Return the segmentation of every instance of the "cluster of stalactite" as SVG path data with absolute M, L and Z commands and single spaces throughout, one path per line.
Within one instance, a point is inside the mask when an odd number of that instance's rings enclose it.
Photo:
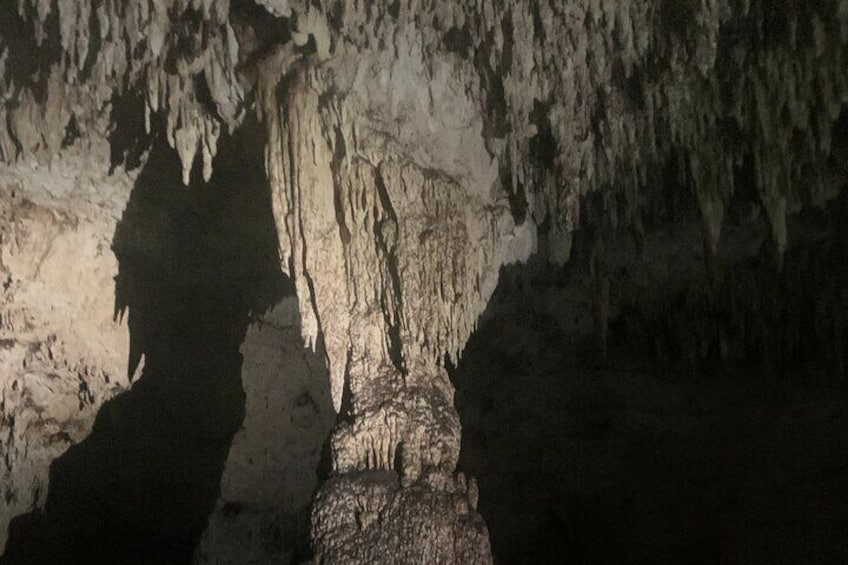
M 838 117 L 848 89 L 845 42 L 848 37 L 848 8 L 844 2 L 796 3 L 761 0 L 692 2 L 599 0 L 580 2 L 544 0 L 518 4 L 489 1 L 465 3 L 400 0 L 380 6 L 364 2 L 347 3 L 263 0 L 280 13 L 300 13 L 322 35 L 330 30 L 329 48 L 332 53 L 390 51 L 399 57 L 416 50 L 429 66 L 448 53 L 482 108 L 488 149 L 501 162 L 503 184 L 519 220 L 528 210 L 546 237 L 542 243 L 551 258 L 567 260 L 571 233 L 578 223 L 581 196 L 602 188 L 610 194 L 608 212 L 618 224 L 638 226 L 639 205 L 668 158 L 678 159 L 696 188 L 711 252 L 718 244 L 722 216 L 734 189 L 733 169 L 746 158 L 754 159 L 758 192 L 767 211 L 778 253 L 786 248 L 785 216 L 808 201 L 821 202 L 831 197 L 842 172 L 832 158 L 831 125 Z
M 845 174 L 832 157 L 830 125 L 838 116 L 848 89 L 845 41 L 848 37 L 848 6 L 843 2 L 796 3 L 767 0 L 710 0 L 703 2 L 660 0 L 562 2 L 543 0 L 517 4 L 486 0 L 467 2 L 400 0 L 385 3 L 288 0 L 259 0 L 269 14 L 290 21 L 291 38 L 302 44 L 313 39 L 320 59 L 352 53 L 383 52 L 399 57 L 412 54 L 424 60 L 422 71 L 432 73 L 446 55 L 482 112 L 487 150 L 500 161 L 502 185 L 519 221 L 529 214 L 542 229 L 542 248 L 554 259 L 567 260 L 571 233 L 578 223 L 581 196 L 602 188 L 609 192 L 608 212 L 618 223 L 638 226 L 639 204 L 656 179 L 657 168 L 671 158 L 679 159 L 696 187 L 711 249 L 717 245 L 723 212 L 733 191 L 733 167 L 747 157 L 755 161 L 757 187 L 768 214 L 778 252 L 786 248 L 785 216 L 810 199 L 821 201 L 831 196 L 835 178 Z M 3 9 L 4 27 L 16 30 L 0 39 L 0 76 L 3 86 L 1 159 L 29 153 L 56 153 L 71 128 L 86 133 L 112 98 L 131 88 L 143 90 L 148 118 L 160 111 L 167 121 L 168 140 L 180 153 L 187 178 L 198 154 L 208 179 L 220 131 L 239 121 L 245 93 L 236 68 L 252 40 L 239 36 L 238 2 L 227 0 L 169 0 L 52 2 L 45 0 L 18 0 Z
M 819 213 L 806 213 L 789 224 L 790 241 L 782 273 L 758 255 L 723 268 L 716 278 L 697 278 L 689 281 L 664 296 L 624 289 L 611 324 L 610 339 L 614 347 L 630 347 L 672 370 L 701 376 L 739 372 L 777 378 L 837 382 L 845 378 L 848 364 L 848 271 L 844 268 L 848 233 L 841 221 L 848 202 L 844 193 Z
M 390 68 L 407 71 L 390 73 L 395 90 L 405 80 L 423 89 L 436 82 L 464 90 L 463 112 L 483 119 L 478 132 L 486 153 L 478 155 L 480 142 L 454 146 L 456 167 L 433 147 L 417 148 L 424 124 L 408 121 L 409 132 L 397 130 L 398 154 L 411 154 L 414 160 L 480 192 L 495 190 L 497 202 L 507 203 L 517 225 L 527 221 L 539 228 L 538 250 L 557 262 L 568 260 L 573 230 L 588 219 L 642 231 L 642 211 L 670 159 L 695 189 L 710 256 L 717 254 L 723 216 L 734 190 L 735 170 L 745 160 L 753 161 L 756 189 L 769 221 L 778 259 L 787 247 L 786 216 L 806 203 L 829 200 L 845 176 L 840 147 L 833 147 L 832 126 L 848 93 L 848 9 L 844 2 L 804 3 L 714 0 L 698 3 L 645 0 L 565 2 L 542 0 L 515 5 L 491 0 L 466 3 L 401 0 L 391 3 L 260 0 L 266 16 L 286 22 L 277 41 L 306 46 L 306 64 L 322 68 L 331 60 L 381 59 L 371 78 Z M 18 29 L 0 39 L 0 76 L 2 83 L 0 158 L 8 160 L 24 154 L 54 154 L 70 136 L 108 129 L 110 103 L 133 88 L 144 93 L 145 125 L 161 115 L 169 143 L 178 151 L 187 183 L 197 155 L 208 179 L 221 130 L 239 123 L 252 81 L 277 85 L 285 70 L 278 65 L 240 66 L 254 50 L 258 35 L 256 22 L 244 22 L 244 3 L 225 0 L 176 0 L 51 2 L 42 0 L 21 0 L 3 9 L 4 26 Z M 433 331 L 450 335 L 426 338 L 435 358 L 458 355 L 488 294 L 478 288 L 479 303 L 450 314 Z M 501 239 L 496 228 L 480 238 L 490 247 L 472 278 L 486 280 Z M 398 334 L 404 301 L 390 288 L 383 326 Z M 581 199 L 594 190 L 604 194 L 601 220 L 581 214 Z M 306 311 L 305 333 L 312 342 L 319 333 L 314 303 Z M 353 117 L 336 110 L 342 145 Z M 342 74 L 328 66 L 333 77 L 313 87 L 336 88 Z M 437 101 L 425 109 L 432 115 L 449 110 Z M 495 162 L 496 179 L 484 168 L 487 157 Z M 426 331 L 420 329 L 411 341 L 420 343 Z M 387 270 L 382 283 L 392 286 Z M 351 74 L 346 88 L 357 86 Z M 346 363 L 340 352 L 334 364 Z
M 205 180 L 210 178 L 220 132 L 236 125 L 243 114 L 244 91 L 236 75 L 240 47 L 230 20 L 230 0 L 150 0 L 127 2 L 116 0 L 82 0 L 73 2 L 36 0 L 19 0 L 0 7 L 3 30 L 0 41 L 0 120 L 9 127 L 0 129 L 0 159 L 8 161 L 23 156 L 49 156 L 57 153 L 70 136 L 101 135 L 110 131 L 110 123 L 122 119 L 110 114 L 116 100 L 135 92 L 143 92 L 143 117 L 148 134 L 158 115 L 166 122 L 167 139 L 181 157 L 185 184 L 198 155 Z

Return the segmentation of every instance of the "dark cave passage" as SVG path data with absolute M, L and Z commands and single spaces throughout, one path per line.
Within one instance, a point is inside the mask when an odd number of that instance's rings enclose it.
M 223 143 L 210 185 L 195 181 L 189 188 L 182 186 L 177 155 L 161 141 L 155 142 L 115 235 L 113 247 L 118 260 L 116 311 L 128 320 L 131 348 L 129 367 L 131 375 L 143 356 L 143 371 L 134 387 L 103 405 L 89 438 L 74 446 L 51 465 L 48 499 L 44 510 L 14 519 L 3 564 L 56 563 L 189 564 L 215 504 L 230 444 L 245 416 L 245 395 L 241 382 L 242 355 L 239 350 L 251 320 L 279 301 L 291 288 L 279 269 L 276 236 L 261 159 L 251 137 L 257 130 L 245 127 Z
M 459 469 L 479 479 L 479 509 L 489 528 L 496 563 L 741 563 L 844 563 L 848 558 L 848 392 L 845 372 L 848 275 L 844 218 L 848 201 L 843 195 L 825 208 L 806 210 L 790 221 L 790 243 L 783 272 L 775 272 L 766 247 L 742 260 L 745 238 L 728 228 L 726 251 L 741 258 L 725 267 L 715 286 L 679 275 L 667 285 L 650 274 L 662 257 L 662 272 L 697 273 L 704 263 L 696 219 L 648 236 L 643 254 L 625 252 L 632 244 L 625 236 L 609 248 L 611 317 L 606 360 L 598 355 L 591 309 L 593 280 L 578 251 L 574 263 L 560 270 L 539 262 L 503 270 L 500 285 L 452 377 L 464 436 Z M 653 281 L 649 296 L 632 291 L 638 281 Z

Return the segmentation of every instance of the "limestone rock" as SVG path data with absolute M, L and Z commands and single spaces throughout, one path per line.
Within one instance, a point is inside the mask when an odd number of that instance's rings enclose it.
M 113 320 L 115 260 L 108 246 L 131 180 L 123 174 L 105 180 L 102 153 L 96 149 L 87 155 L 85 151 L 69 151 L 55 162 L 49 171 L 31 163 L 0 167 L 0 273 L 3 281 L 0 307 L 0 486 L 0 554 L 5 546 L 8 524 L 13 517 L 44 505 L 48 491 L 48 472 L 51 462 L 73 444 L 87 437 L 100 405 L 129 386 L 126 373 L 128 342 L 126 327 Z
M 328 563 L 461 563 L 479 564 L 492 562 L 487 529 L 478 513 L 469 510 L 466 494 L 460 491 L 435 493 L 424 487 L 400 488 L 395 475 L 381 472 L 368 472 L 357 475 L 345 475 L 331 480 L 316 501 L 316 511 L 313 515 L 313 531 L 319 534 L 314 540 L 317 562 Z
M 241 349 L 244 360 L 241 376 L 246 396 L 245 418 L 240 431 L 234 438 L 221 481 L 221 492 L 218 504 L 195 556 L 195 563 L 272 563 L 289 562 L 298 544 L 304 543 L 311 499 L 318 484 L 317 474 L 323 446 L 336 418 L 330 400 L 323 358 L 303 348 L 296 313 L 296 301 L 289 297 L 249 330 Z

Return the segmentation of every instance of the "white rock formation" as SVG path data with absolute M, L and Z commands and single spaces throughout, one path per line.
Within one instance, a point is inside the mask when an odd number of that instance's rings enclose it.
M 453 404 L 453 389 L 441 364 L 446 356 L 457 360 L 497 282 L 498 270 L 505 261 L 524 259 L 533 247 L 528 230 L 516 230 L 507 202 L 499 196 L 497 162 L 488 155 L 484 144 L 482 119 L 447 60 L 433 62 L 438 79 L 431 81 L 420 52 L 405 56 L 335 57 L 315 67 L 294 63 L 281 98 L 263 93 L 263 113 L 269 128 L 268 167 L 284 263 L 296 283 L 306 343 L 316 343 L 321 336 L 327 353 L 334 407 L 348 419 L 339 425 L 332 440 L 334 471 L 343 475 L 363 470 L 397 470 L 406 488 L 421 480 L 435 491 L 417 494 L 439 500 L 459 457 L 459 423 Z M 367 561 L 430 553 L 413 538 L 386 554 L 338 549 L 325 528 L 338 528 L 337 522 L 321 520 L 332 494 L 319 496 L 313 531 L 319 559 Z M 456 524 L 430 542 L 433 547 L 457 544 L 457 553 L 446 556 L 452 563 L 468 552 L 465 528 L 478 529 L 473 520 Z M 350 489 L 349 505 L 368 493 L 342 481 L 327 488 L 338 490 Z M 390 501 L 405 501 L 406 491 L 386 496 L 375 515 Z M 488 560 L 488 542 L 480 544 L 478 558 Z M 452 516 L 433 513 L 431 519 L 451 524 Z M 405 510 L 397 520 L 421 518 Z

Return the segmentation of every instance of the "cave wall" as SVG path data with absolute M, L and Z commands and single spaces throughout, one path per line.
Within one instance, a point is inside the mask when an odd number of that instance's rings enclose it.
M 107 177 L 102 166 L 104 156 L 108 159 L 108 147 L 99 144 L 71 149 L 54 159 L 50 168 L 31 160 L 1 165 L 0 174 L 0 265 L 3 281 L 2 306 L 2 347 L 0 351 L 0 489 L 0 552 L 5 545 L 9 523 L 14 517 L 44 505 L 49 489 L 48 471 L 51 463 L 67 449 L 87 436 L 101 404 L 129 387 L 127 368 L 129 342 L 127 330 L 113 318 L 115 312 L 114 277 L 117 271 L 116 259 L 110 250 L 111 238 L 132 184 L 132 177 L 122 173 Z
M 702 246 L 707 273 L 717 276 L 725 259 L 725 215 L 744 184 L 760 211 L 771 263 L 780 270 L 790 243 L 786 216 L 835 198 L 844 183 L 844 138 L 833 135 L 848 95 L 848 5 L 844 2 L 799 3 L 746 0 L 533 1 L 516 5 L 494 0 L 466 3 L 402 0 L 389 3 L 268 0 L 169 0 L 64 3 L 25 0 L 0 8 L 0 79 L 0 160 L 50 159 L 69 138 L 112 140 L 111 164 L 140 165 L 146 148 L 157 134 L 178 154 L 183 185 L 211 182 L 226 137 L 254 112 L 265 129 L 253 152 L 262 146 L 282 268 L 295 284 L 304 341 L 326 358 L 332 406 L 340 415 L 330 441 L 333 477 L 319 491 L 312 517 L 313 546 L 319 559 L 349 561 L 415 559 L 443 547 L 446 562 L 490 560 L 485 525 L 476 510 L 475 481 L 455 472 L 460 450 L 460 424 L 444 364 L 458 360 L 496 286 L 501 266 L 538 254 L 556 264 L 568 262 L 581 229 L 592 280 L 593 321 L 602 351 L 608 343 L 613 256 L 608 234 L 630 233 L 640 246 L 651 226 L 666 221 L 662 204 L 682 197 L 665 180 L 673 173 L 696 205 L 700 233 L 687 242 Z
M 581 563 L 828 563 L 844 561 L 848 502 L 844 468 L 848 461 L 845 364 L 848 341 L 844 328 L 848 315 L 844 213 L 848 194 L 844 190 L 835 201 L 788 218 L 788 245 L 782 272 L 775 270 L 768 247 L 769 229 L 763 210 L 737 205 L 724 219 L 720 275 L 715 279 L 708 273 L 694 194 L 680 204 L 672 220 L 648 229 L 644 238 L 604 233 L 609 273 L 606 337 L 599 340 L 597 283 L 590 269 L 593 233 L 577 236 L 570 264 L 558 269 L 538 259 L 502 270 L 499 284 L 459 364 L 450 370 L 463 431 L 459 469 L 478 478 L 480 510 L 489 528 L 496 563 L 576 562 Z
M 303 347 L 296 298 L 288 297 L 249 329 L 240 350 L 245 359 L 240 374 L 245 393 L 245 419 L 230 448 L 221 481 L 221 492 L 214 511 L 195 555 L 195 563 L 288 563 L 301 561 L 309 552 L 309 514 L 312 497 L 318 485 L 325 443 L 336 418 L 330 396 L 326 365 L 323 356 Z
M 110 154 L 105 142 L 98 153 L 82 142 L 65 149 L 72 156 L 87 155 L 89 159 L 66 168 L 63 154 L 50 164 L 26 163 L 13 166 L 25 172 L 10 181 L 10 209 L 3 222 L 4 266 L 9 266 L 10 308 L 35 304 L 45 345 L 8 360 L 22 363 L 5 383 L 3 432 L 13 434 L 5 460 L 3 489 L 12 505 L 3 512 L 3 532 L 11 537 L 0 563 L 49 563 L 59 554 L 74 562 L 188 562 L 196 551 L 198 562 L 253 558 L 261 552 L 271 559 L 290 560 L 294 546 L 308 547 L 308 504 L 317 483 L 318 464 L 333 417 L 323 357 L 302 348 L 296 302 L 290 297 L 269 313 L 292 289 L 279 268 L 276 235 L 259 152 L 252 153 L 255 166 L 249 167 L 253 130 L 248 125 L 222 140 L 229 161 L 217 161 L 212 190 L 202 181 L 202 171 L 194 170 L 195 186 L 182 186 L 179 158 L 161 137 L 143 156 L 141 174 L 106 176 Z M 114 374 L 93 366 L 67 367 L 76 352 L 63 344 L 65 340 L 105 357 Z M 102 188 L 107 181 L 125 183 L 120 190 Z M 9 338 L 9 349 L 20 355 L 18 343 Z M 41 366 L 50 360 L 57 369 L 49 372 Z

